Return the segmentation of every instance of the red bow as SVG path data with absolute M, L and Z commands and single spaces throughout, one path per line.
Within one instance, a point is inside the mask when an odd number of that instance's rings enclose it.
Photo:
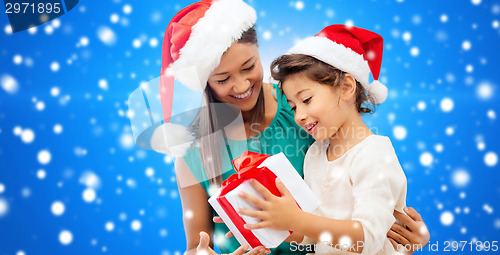
M 257 168 L 262 162 L 271 156 L 254 152 L 246 151 L 241 156 L 233 160 L 233 164 L 237 173 L 232 175 L 226 180 L 223 183 L 221 192 L 217 200 L 225 212 L 231 219 L 234 224 L 250 245 L 253 248 L 263 245 L 251 231 L 243 227 L 245 222 L 237 213 L 236 211 L 224 196 L 229 192 L 233 190 L 245 181 L 253 179 L 257 181 L 267 188 L 272 193 L 277 196 L 281 196 L 275 184 L 275 181 L 277 177 L 274 173 L 265 167 Z

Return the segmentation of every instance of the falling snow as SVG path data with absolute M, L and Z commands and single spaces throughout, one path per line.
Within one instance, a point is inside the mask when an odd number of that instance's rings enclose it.
M 59 239 L 60 243 L 64 245 L 68 245 L 72 243 L 73 239 L 73 236 L 71 232 L 67 230 L 62 230 L 59 235 Z
M 158 77 L 162 66 L 163 36 L 170 18 L 184 5 L 158 2 L 141 4 L 119 0 L 112 0 L 97 8 L 93 2 L 81 2 L 68 15 L 14 34 L 8 20 L 1 25 L 0 116 L 0 218 L 11 229 L 20 228 L 12 222 L 22 222 L 36 212 L 38 220 L 45 222 L 47 238 L 54 253 L 90 254 L 99 253 L 119 254 L 136 253 L 179 255 L 183 253 L 182 219 L 196 219 L 195 211 L 181 211 L 174 169 L 174 157 L 138 148 L 130 124 L 130 118 L 140 114 L 129 110 L 127 96 L 142 83 Z M 276 1 L 251 0 L 246 2 L 257 8 L 258 18 L 256 27 L 265 82 L 269 76 L 269 63 L 300 39 L 315 34 L 324 26 L 335 23 L 362 27 L 376 32 L 384 36 L 384 55 L 380 77 L 389 90 L 388 100 L 376 108 L 376 113 L 363 115 L 366 124 L 376 133 L 389 136 L 408 179 L 407 205 L 416 208 L 426 222 L 434 240 L 467 240 L 494 239 L 500 227 L 498 191 L 492 182 L 498 179 L 498 84 L 496 48 L 500 43 L 500 3 L 479 0 L 457 1 L 453 9 L 443 3 L 414 7 L 418 2 L 402 0 L 377 1 L 364 5 L 343 5 L 329 1 L 314 2 L 294 0 L 283 3 Z M 39 248 L 34 240 L 42 240 L 41 231 L 27 225 L 22 232 L 34 238 L 20 246 L 7 244 L 9 252 L 17 255 L 36 254 Z M 160 238 L 163 246 L 145 247 L 148 239 L 154 244 Z M 218 245 L 228 241 L 222 234 L 214 237 Z M 326 232 L 319 236 L 321 240 L 331 241 L 333 237 Z M 214 194 L 219 187 L 209 186 L 208 194 Z M 370 13 L 385 13 L 375 21 Z M 339 242 L 348 244 L 352 241 L 344 236 Z M 12 239 L 24 239 L 13 231 Z M 131 237 L 131 243 L 121 242 Z
M 52 213 L 56 216 L 62 216 L 65 211 L 65 206 L 61 201 L 57 201 L 52 204 L 51 209 Z
M 447 211 L 446 211 L 441 214 L 440 219 L 441 224 L 443 224 L 445 226 L 450 226 L 454 221 L 454 216 L 451 212 Z

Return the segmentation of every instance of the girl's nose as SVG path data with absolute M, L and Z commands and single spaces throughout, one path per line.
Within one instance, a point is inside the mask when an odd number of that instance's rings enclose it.
M 294 119 L 295 118 L 296 123 L 300 125 L 301 123 L 305 122 L 306 118 L 307 118 L 307 114 L 304 113 L 306 112 L 300 111 L 299 111 L 297 107 L 295 113 Z

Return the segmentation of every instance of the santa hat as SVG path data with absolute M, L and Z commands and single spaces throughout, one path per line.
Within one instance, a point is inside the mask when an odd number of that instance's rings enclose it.
M 160 87 L 160 96 L 164 113 L 164 119 L 167 123 L 171 116 L 174 78 L 186 86 L 194 90 L 204 90 L 209 77 L 218 65 L 223 54 L 233 43 L 239 40 L 244 32 L 253 27 L 257 18 L 255 10 L 247 4 L 241 0 L 203 0 L 188 6 L 178 12 L 169 23 L 164 38 L 162 48 L 162 65 Z
M 367 90 L 369 95 L 374 99 L 376 104 L 384 102 L 388 95 L 387 87 L 378 81 L 382 59 L 383 45 L 383 38 L 379 35 L 373 32 L 357 27 L 342 25 L 330 25 L 314 36 L 304 39 L 294 46 L 287 54 L 301 54 L 308 55 L 350 74 Z M 369 73 L 372 73 L 374 80 L 371 84 L 368 83 Z
M 180 124 L 175 119 L 186 117 L 190 112 L 181 113 L 173 118 L 174 109 L 180 106 L 173 107 L 174 95 L 174 79 L 176 83 L 175 94 L 183 91 L 186 87 L 192 90 L 204 90 L 210 75 L 219 64 L 222 56 L 233 43 L 239 40 L 244 32 L 254 26 L 257 17 L 254 9 L 241 0 L 202 0 L 186 7 L 181 10 L 172 18 L 165 32 L 162 48 L 162 66 L 158 92 L 161 104 L 163 121 L 159 123 L 153 122 L 150 128 L 138 135 L 136 141 L 139 147 L 150 149 L 178 157 L 182 156 L 192 145 L 196 138 L 192 131 L 187 128 L 186 123 Z M 155 97 L 148 100 L 157 100 Z M 151 106 L 151 102 L 145 104 Z

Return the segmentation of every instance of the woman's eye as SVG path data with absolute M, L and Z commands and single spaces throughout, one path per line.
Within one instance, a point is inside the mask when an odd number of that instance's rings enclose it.
M 251 70 L 255 67 L 255 63 L 253 64 L 251 64 L 253 65 L 245 69 L 242 70 L 246 71 L 250 71 Z
M 223 84 L 227 81 L 228 81 L 230 77 L 225 78 L 227 79 L 222 80 L 218 80 L 217 83 L 219 84 Z
M 291 107 L 291 109 L 294 113 L 296 111 L 296 107 Z
M 302 102 L 306 104 L 309 103 L 312 97 L 310 97 L 306 99 Z

